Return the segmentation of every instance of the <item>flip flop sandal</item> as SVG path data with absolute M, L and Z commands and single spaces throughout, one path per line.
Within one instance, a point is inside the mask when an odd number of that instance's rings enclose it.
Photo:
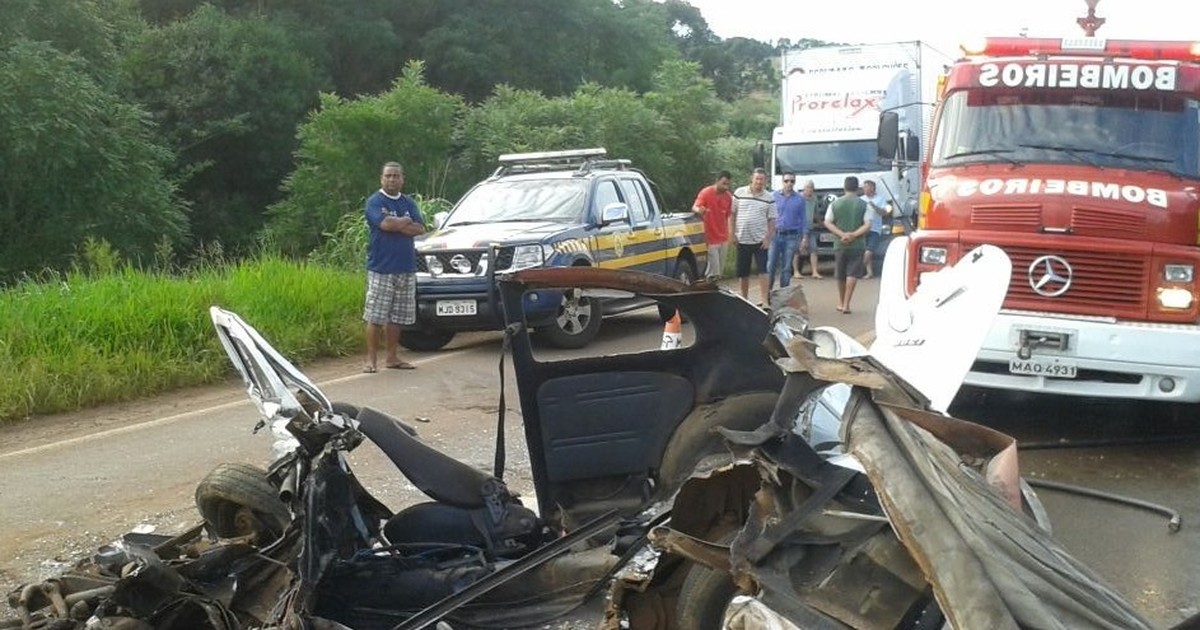
M 410 370 L 415 369 L 416 366 L 404 361 L 401 361 L 397 363 L 390 363 L 385 366 L 389 369 L 393 369 Z

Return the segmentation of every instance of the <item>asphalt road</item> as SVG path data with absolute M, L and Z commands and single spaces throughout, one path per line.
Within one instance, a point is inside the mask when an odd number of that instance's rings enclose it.
M 223 386 L 184 391 L 154 399 L 0 427 L 0 477 L 5 480 L 0 497 L 0 589 L 54 574 L 68 563 L 133 528 L 170 534 L 194 523 L 197 517 L 191 501 L 196 482 L 218 462 L 239 461 L 264 465 L 268 459 L 269 437 L 250 434 L 257 417 L 237 382 Z M 1200 471 L 1200 440 L 1195 439 L 1195 409 L 1007 396 L 967 390 L 951 409 L 959 416 L 995 426 L 1038 448 L 1022 452 L 1023 471 L 1028 477 L 1074 483 L 1179 509 L 1183 528 L 1172 534 L 1165 516 L 1146 510 L 1050 490 L 1040 491 L 1060 542 L 1139 607 L 1156 625 L 1166 628 L 1198 610 L 1197 557 L 1200 553 L 1200 508 L 1193 499 Z M 371 405 L 413 422 L 425 440 L 470 464 L 489 469 L 495 446 L 499 345 L 498 333 L 459 335 L 443 353 L 414 355 L 418 370 L 360 374 L 358 357 L 303 366 L 332 399 Z M 836 289 L 832 279 L 803 281 L 814 325 L 837 325 L 854 336 L 870 331 L 879 281 L 861 282 L 853 315 L 836 313 Z M 599 340 L 585 351 L 609 354 L 658 347 L 662 330 L 655 311 L 645 310 L 606 321 Z M 352 454 L 352 465 L 369 490 L 394 509 L 418 499 L 420 494 L 368 443 Z M 507 483 L 528 498 L 532 496 L 514 381 L 508 375 Z M 1075 445 L 1083 441 L 1143 441 L 1139 444 L 1061 448 L 1063 439 Z

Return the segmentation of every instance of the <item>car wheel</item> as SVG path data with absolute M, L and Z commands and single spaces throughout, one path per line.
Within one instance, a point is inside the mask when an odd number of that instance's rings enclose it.
M 676 261 L 672 276 L 673 278 L 682 282 L 689 284 L 695 281 L 698 276 L 694 261 L 689 258 L 681 257 Z M 664 323 L 674 315 L 674 309 L 664 304 L 659 304 L 658 307 L 660 318 Z
M 414 329 L 412 330 L 403 330 L 400 339 L 400 345 L 409 350 L 420 352 L 431 352 L 439 350 L 449 343 L 455 336 L 454 332 L 438 330 L 424 330 Z
M 571 289 L 563 292 L 562 302 L 553 321 L 537 330 L 540 336 L 549 346 L 566 349 L 576 349 L 585 347 L 595 338 L 600 329 L 602 314 L 602 306 L 599 300 L 581 295 L 581 290 Z
M 729 574 L 703 565 L 692 563 L 681 585 L 676 606 L 676 630 L 718 630 L 722 628 L 726 610 L 732 600 L 740 591 Z M 738 535 L 736 530 L 721 537 L 721 544 L 728 544 Z
M 195 492 L 195 503 L 209 531 L 220 538 L 233 538 L 253 535 L 257 544 L 264 544 L 279 537 L 292 519 L 287 507 L 279 498 L 277 489 L 268 482 L 266 471 L 255 466 L 239 463 L 223 463 L 214 468 L 198 485 Z

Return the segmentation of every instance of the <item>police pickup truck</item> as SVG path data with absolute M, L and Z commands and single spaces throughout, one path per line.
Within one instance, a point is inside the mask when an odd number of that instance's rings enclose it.
M 458 331 L 502 330 L 504 319 L 495 275 L 533 267 L 589 266 L 647 271 L 691 282 L 705 266 L 707 249 L 701 221 L 691 213 L 663 214 L 654 185 L 627 160 L 607 158 L 603 148 L 502 155 L 495 173 L 469 190 L 449 212 L 435 217 L 436 228 L 417 240 L 417 320 L 402 331 L 401 345 L 415 351 L 434 351 L 446 345 Z M 526 319 L 547 345 L 563 348 L 583 348 L 599 333 L 602 317 L 642 307 L 647 303 L 584 294 L 577 290 L 530 292 L 524 299 Z

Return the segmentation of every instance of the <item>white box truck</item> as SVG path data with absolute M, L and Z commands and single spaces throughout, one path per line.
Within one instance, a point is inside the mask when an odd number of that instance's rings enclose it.
M 807 179 L 814 182 L 818 207 L 807 211 L 820 243 L 819 254 L 831 256 L 833 238 L 820 224 L 828 203 L 842 193 L 844 178 L 849 175 L 876 182 L 877 192 L 892 204 L 894 217 L 893 228 L 898 233 L 911 226 L 921 188 L 919 165 L 928 136 L 940 76 L 953 59 L 921 41 L 822 47 L 783 51 L 781 61 L 782 78 L 780 124 L 773 132 L 770 169 L 773 188 L 780 189 L 783 172 L 796 173 L 798 192 Z M 876 147 L 880 111 L 897 111 L 900 120 L 897 156 L 892 160 L 880 160 Z

